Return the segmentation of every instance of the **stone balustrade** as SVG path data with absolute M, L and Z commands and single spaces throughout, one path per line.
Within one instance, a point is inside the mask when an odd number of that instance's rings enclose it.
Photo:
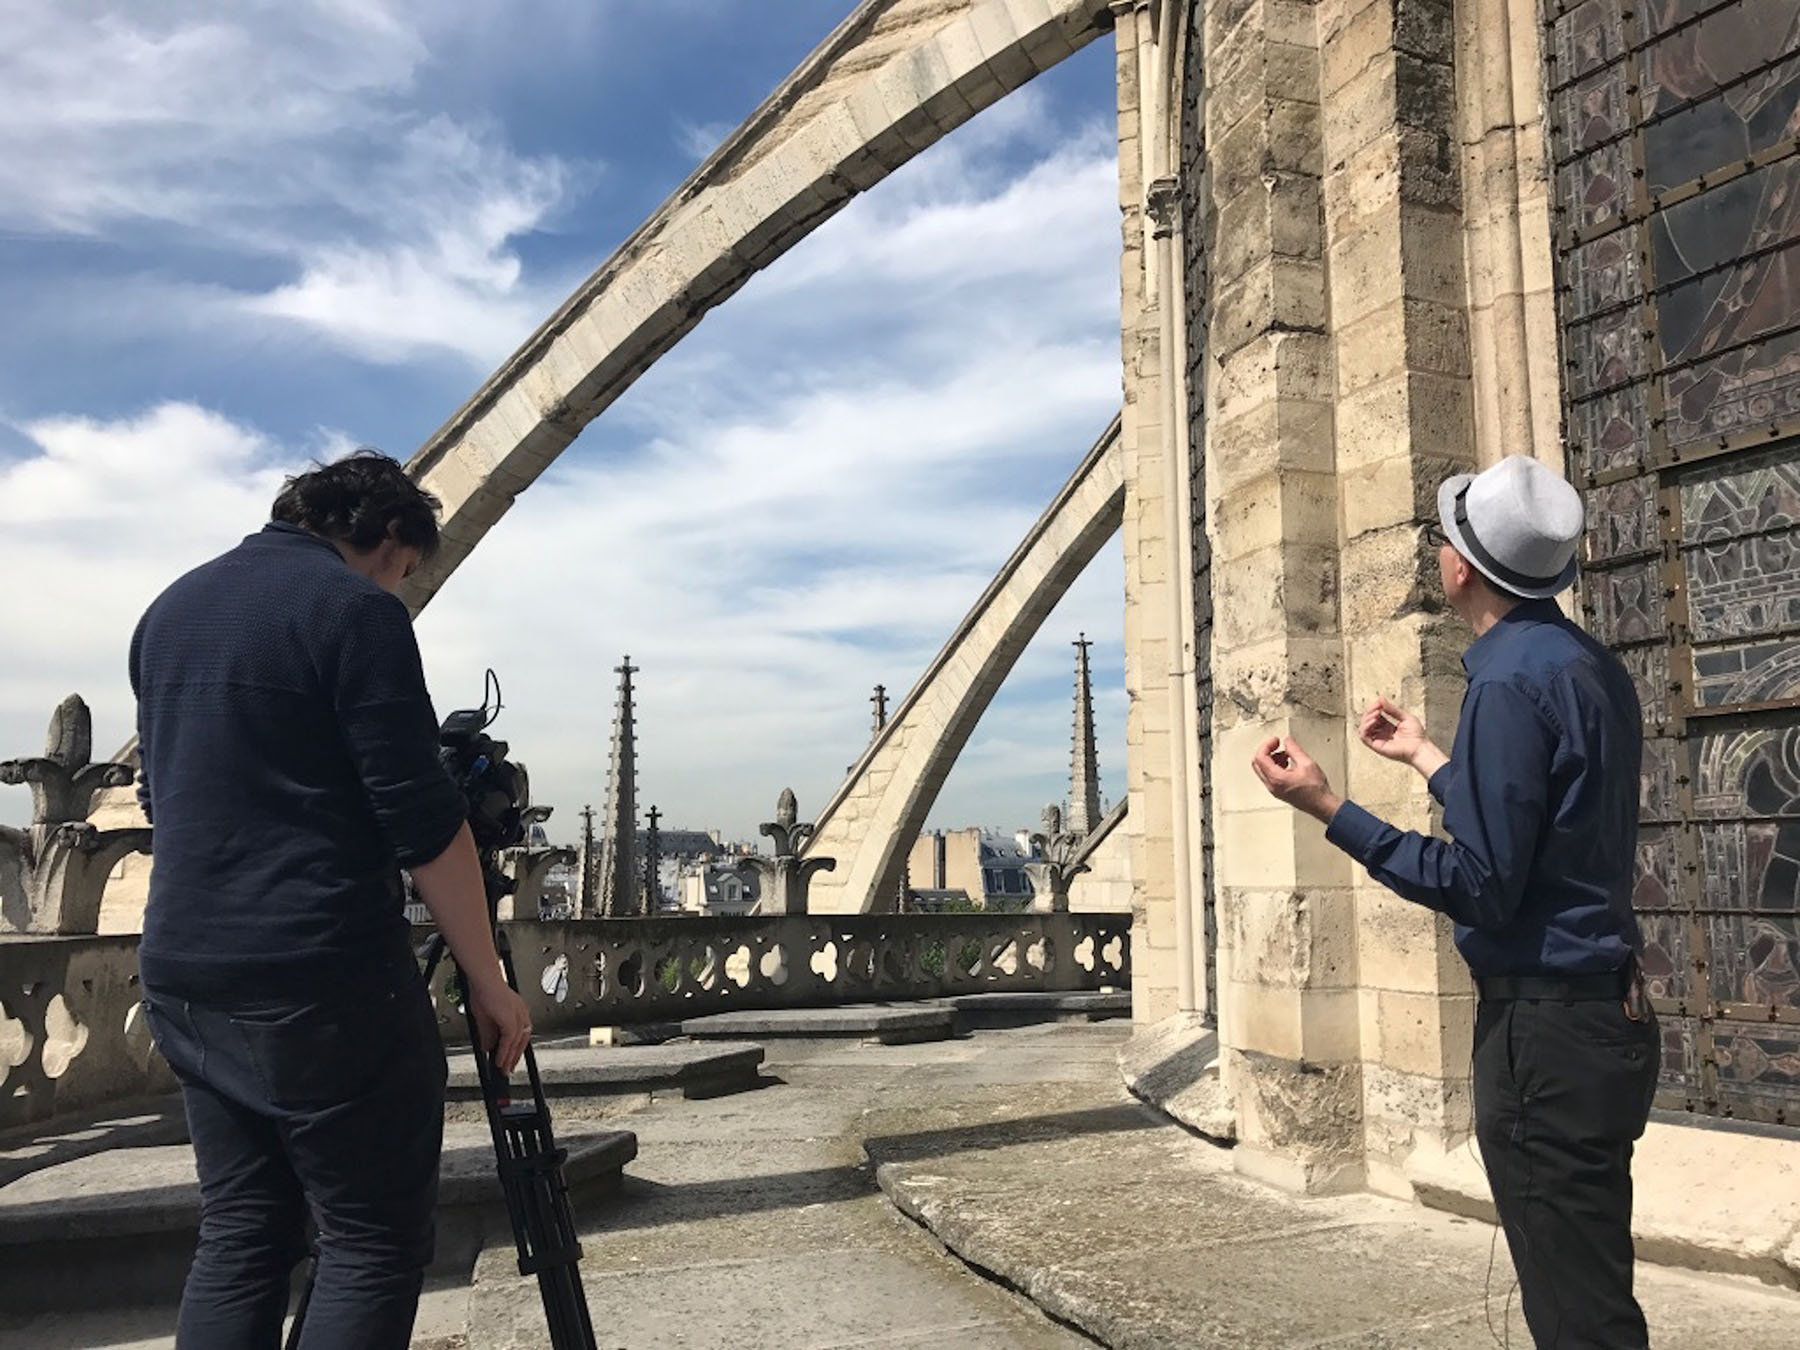
M 1130 914 L 979 913 L 935 915 L 820 915 L 510 922 L 503 925 L 539 1038 L 600 1025 L 667 1023 L 712 1012 L 921 1000 L 967 993 L 1094 990 L 1129 986 Z M 175 1088 L 173 1077 L 154 1049 L 139 1003 L 135 936 L 72 937 L 0 936 L 0 1132 L 133 1103 Z M 446 1001 L 447 970 L 432 980 L 447 1040 L 462 1040 L 463 1023 Z
M 520 921 L 506 924 L 520 987 L 530 1005 L 539 1036 L 594 1026 L 670 1022 L 716 1012 L 908 1001 L 982 992 L 1095 990 L 1128 987 L 1130 914 L 989 913 L 930 915 L 798 915 L 620 920 Z M 433 988 L 443 1016 L 444 979 Z M 448 1033 L 460 1037 L 460 1020 Z

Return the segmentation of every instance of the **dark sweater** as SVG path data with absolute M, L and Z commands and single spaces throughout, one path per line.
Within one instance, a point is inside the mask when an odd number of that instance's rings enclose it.
M 465 802 L 437 758 L 437 727 L 408 613 L 401 601 L 350 569 L 331 543 L 294 526 L 272 523 L 234 549 L 178 579 L 149 607 L 131 640 L 130 673 L 137 700 L 142 772 L 138 794 L 154 826 L 152 882 L 139 958 L 145 985 L 192 997 L 280 992 L 351 979 L 403 953 L 407 935 L 398 869 L 430 861 L 449 845 L 465 818 Z

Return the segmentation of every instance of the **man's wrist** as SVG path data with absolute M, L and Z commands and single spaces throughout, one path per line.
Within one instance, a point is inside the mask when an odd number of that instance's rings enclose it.
M 1309 794 L 1307 799 L 1297 804 L 1301 810 L 1328 827 L 1339 809 L 1343 806 L 1345 799 L 1327 787 L 1316 794 Z
M 1449 756 L 1433 743 L 1428 741 L 1408 759 L 1409 765 L 1427 781 L 1449 761 Z

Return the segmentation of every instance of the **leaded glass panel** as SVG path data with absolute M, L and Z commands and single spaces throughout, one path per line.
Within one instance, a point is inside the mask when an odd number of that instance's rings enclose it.
M 1559 196 L 1572 216 L 1561 223 L 1580 230 L 1585 235 L 1609 226 L 1625 215 L 1630 198 L 1631 176 L 1628 145 L 1613 141 L 1558 168 Z
M 1626 91 L 1628 65 L 1618 64 L 1600 70 L 1560 91 L 1556 96 L 1552 125 L 1553 150 L 1559 162 L 1618 138 L 1630 129 L 1630 101 Z
M 1550 45 L 1553 87 L 1559 87 L 1621 57 L 1626 49 L 1627 41 L 1618 0 L 1586 0 L 1555 19 Z
M 1581 605 L 1593 632 L 1614 648 L 1635 682 L 1646 726 L 1633 904 L 1645 937 L 1645 968 L 1665 1023 L 1662 1098 L 1707 1111 L 1800 1121 L 1800 3 L 1781 0 L 1550 0 L 1545 93 L 1555 174 L 1558 288 L 1569 465 L 1588 507 Z
M 1702 1079 L 1699 1067 L 1703 1058 L 1698 1048 L 1699 1026 L 1695 1018 L 1664 1014 L 1659 1019 L 1663 1037 L 1660 1085 L 1664 1091 L 1685 1099 L 1691 1104 L 1701 1095 Z
M 1637 477 L 1585 493 L 1587 508 L 1586 554 L 1590 565 L 1632 554 L 1654 552 L 1659 548 L 1657 510 L 1654 481 Z
M 1663 636 L 1665 626 L 1661 580 L 1656 561 L 1626 565 L 1608 570 L 1593 570 L 1588 573 L 1588 593 L 1593 598 L 1596 633 L 1608 644 L 1624 644 L 1658 639 Z
M 1648 360 L 1641 316 L 1631 308 L 1612 311 L 1570 330 L 1568 337 L 1569 361 L 1568 393 L 1570 398 L 1579 399 L 1641 379 L 1648 371 Z
M 1717 1067 L 1721 1103 L 1729 1112 L 1786 1123 L 1800 1120 L 1800 1027 L 1720 1020 L 1713 1028 L 1714 1057 Z
M 1646 387 L 1640 384 L 1603 394 L 1571 407 L 1574 447 L 1580 453 L 1583 468 L 1589 476 L 1595 477 L 1642 465 L 1648 456 L 1650 425 Z
M 1607 235 L 1575 248 L 1564 256 L 1562 269 L 1563 285 L 1561 298 L 1564 322 L 1573 324 L 1600 311 L 1641 299 L 1643 292 L 1641 257 L 1643 246 L 1639 231 L 1636 227 Z
M 1673 738 L 1649 738 L 1645 740 L 1641 771 L 1640 808 L 1639 820 L 1644 823 L 1680 821 L 1681 814 L 1677 791 L 1681 775 L 1682 745 Z
M 1667 646 L 1659 644 L 1621 649 L 1618 654 L 1632 680 L 1647 727 L 1659 727 L 1668 721 L 1670 684 Z
M 1644 943 L 1641 961 L 1651 998 L 1680 1002 L 1689 999 L 1691 986 L 1691 960 L 1688 941 L 1689 921 L 1685 912 L 1649 912 L 1638 917 Z

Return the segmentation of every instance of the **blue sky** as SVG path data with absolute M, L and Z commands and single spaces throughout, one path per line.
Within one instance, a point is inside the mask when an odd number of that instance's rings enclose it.
M 363 443 L 406 457 L 853 7 L 848 0 L 133 0 L 0 0 L 11 39 L 0 59 L 0 517 L 9 565 L 0 614 L 10 645 L 0 687 L 0 754 L 34 753 L 55 700 L 77 689 L 95 706 L 97 741 L 110 750 L 131 731 L 123 652 L 136 616 L 166 581 L 257 527 L 284 472 Z M 901 696 L 1118 407 L 1118 250 L 1111 48 L 1102 41 L 992 109 L 854 203 L 726 303 L 600 418 L 508 515 L 419 621 L 420 642 L 439 711 L 476 699 L 488 663 L 506 686 L 505 734 L 567 836 L 583 801 L 601 801 L 618 655 L 640 663 L 640 796 L 673 824 L 750 835 L 785 785 L 816 811 L 866 741 L 870 685 Z M 1093 636 L 1106 793 L 1123 794 L 1120 560 L 1116 542 L 1089 570 L 1016 669 L 940 797 L 933 824 L 1023 825 L 1066 790 L 1072 637 Z M 22 819 L 27 795 L 0 792 L 0 820 Z

